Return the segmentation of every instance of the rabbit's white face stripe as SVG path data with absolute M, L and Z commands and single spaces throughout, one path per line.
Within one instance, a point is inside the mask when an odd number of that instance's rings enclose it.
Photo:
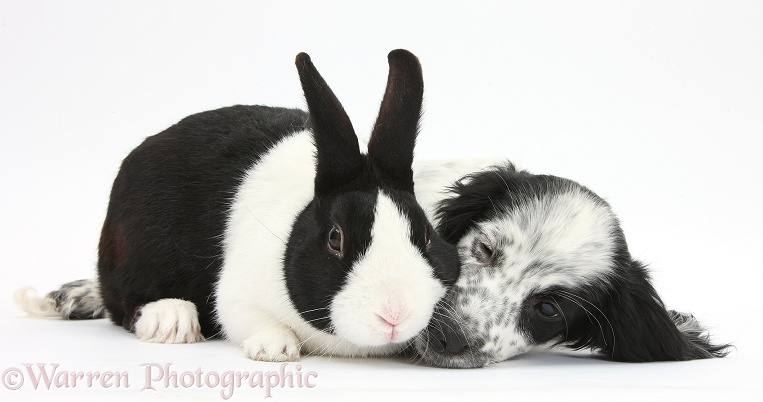
M 405 342 L 426 327 L 432 313 L 431 307 L 444 295 L 446 288 L 432 275 L 432 268 L 416 246 L 411 243 L 411 224 L 389 196 L 380 191 L 378 196 L 373 227 L 371 232 L 372 240 L 365 253 L 354 265 L 342 290 L 336 295 L 331 306 L 331 318 L 337 329 L 337 335 L 357 343 L 382 345 L 392 342 Z

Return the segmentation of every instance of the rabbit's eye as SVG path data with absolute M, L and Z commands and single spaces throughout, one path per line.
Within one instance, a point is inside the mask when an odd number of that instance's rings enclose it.
M 343 235 L 342 230 L 339 226 L 335 224 L 332 228 L 329 233 L 328 240 L 327 244 L 330 251 L 339 257 L 342 257 L 343 253 Z

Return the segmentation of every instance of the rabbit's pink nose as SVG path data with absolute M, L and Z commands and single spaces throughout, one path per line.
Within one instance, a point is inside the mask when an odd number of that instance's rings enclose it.
M 377 314 L 377 315 L 381 320 L 384 323 L 388 325 L 393 327 L 399 324 L 400 320 L 398 319 L 387 317 L 389 316 L 381 315 Z
M 398 325 L 404 321 L 410 315 L 410 311 L 402 305 L 398 303 L 390 303 L 385 305 L 381 309 L 381 311 L 377 313 L 377 316 L 385 323 L 393 327 Z
M 382 315 L 377 314 L 381 322 L 386 326 L 386 330 L 382 332 L 386 334 L 385 336 L 388 340 L 393 342 L 397 340 L 398 336 L 398 332 L 396 326 L 399 322 L 399 320 L 389 318 Z

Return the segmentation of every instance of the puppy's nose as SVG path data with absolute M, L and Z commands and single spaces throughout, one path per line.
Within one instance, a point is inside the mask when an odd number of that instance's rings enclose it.
M 428 330 L 430 336 L 430 346 L 435 352 L 443 354 L 457 354 L 462 352 L 467 348 L 468 344 L 465 335 L 463 331 L 456 322 L 446 315 L 442 315 L 437 321 L 430 323 Z

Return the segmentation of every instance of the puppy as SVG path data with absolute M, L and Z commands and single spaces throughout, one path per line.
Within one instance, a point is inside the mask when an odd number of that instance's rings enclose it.
M 439 305 L 428 328 L 415 341 L 415 347 L 424 360 L 436 366 L 459 368 L 480 367 L 505 360 L 540 346 L 564 346 L 574 349 L 590 348 L 616 361 L 636 362 L 697 359 L 726 356 L 729 345 L 714 345 L 693 315 L 666 309 L 652 285 L 645 265 L 631 257 L 618 219 L 604 200 L 585 187 L 571 180 L 553 176 L 532 174 L 506 162 L 490 166 L 487 161 L 451 163 L 422 163 L 415 167 L 417 197 L 436 223 L 439 233 L 448 241 L 457 245 L 461 260 L 461 277 Z

